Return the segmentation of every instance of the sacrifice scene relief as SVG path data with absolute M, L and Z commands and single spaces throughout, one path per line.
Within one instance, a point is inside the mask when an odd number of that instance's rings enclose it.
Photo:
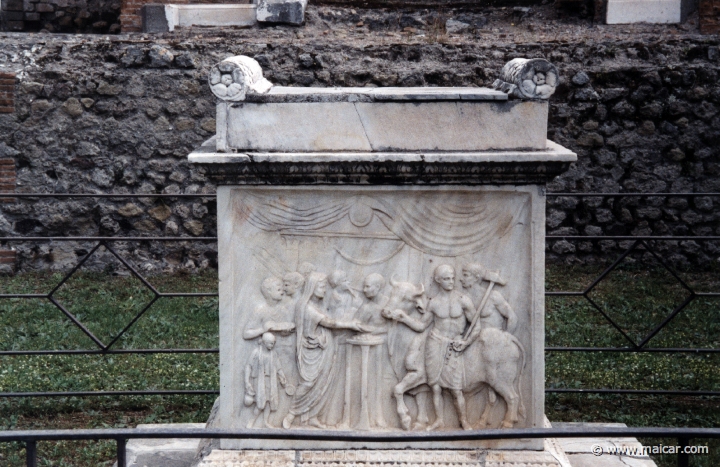
M 410 202 L 388 194 L 365 196 L 293 198 L 292 204 L 276 196 L 245 193 L 235 197 L 233 214 L 241 226 L 238 241 L 251 245 L 235 261 L 253 272 L 236 280 L 236 357 L 242 393 L 235 417 L 239 426 L 250 428 L 305 428 L 363 430 L 418 430 L 469 429 L 526 426 L 528 418 L 523 400 L 530 400 L 526 353 L 530 340 L 530 274 L 529 194 L 524 192 L 452 193 L 414 197 Z

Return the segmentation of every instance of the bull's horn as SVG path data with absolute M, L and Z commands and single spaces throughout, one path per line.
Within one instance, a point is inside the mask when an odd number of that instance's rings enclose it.
M 425 284 L 421 283 L 420 284 L 417 289 L 418 289 L 418 295 L 420 295 L 424 294 L 425 290 L 424 285 Z
M 393 274 L 390 279 L 390 283 L 392 287 L 397 287 L 399 284 L 395 277 L 395 274 Z

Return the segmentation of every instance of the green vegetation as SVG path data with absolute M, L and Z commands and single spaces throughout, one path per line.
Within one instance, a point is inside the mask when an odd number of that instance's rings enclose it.
M 218 354 L 158 354 L 132 355 L 84 356 L 70 355 L 0 357 L 0 392 L 98 390 L 186 389 L 216 389 L 218 385 Z M 579 353 L 549 352 L 546 359 L 547 386 L 555 388 L 596 388 L 720 390 L 720 354 Z M 214 396 L 154 396 L 150 397 L 0 398 L 0 429 L 132 427 L 140 423 L 204 422 L 212 405 Z M 717 398 L 568 394 L 548 394 L 545 410 L 551 421 L 623 422 L 631 426 L 677 426 L 720 427 L 720 405 Z M 632 264 L 612 274 L 589 295 L 632 338 L 639 341 L 687 295 L 669 274 L 659 269 L 643 271 Z M 56 299 L 78 318 L 106 345 L 152 298 L 152 294 L 133 276 L 81 273 L 57 290 Z M 115 345 L 120 349 L 173 348 L 215 348 L 218 344 L 217 298 L 160 298 Z M 0 304 L 0 350 L 93 349 L 97 346 L 49 301 L 44 299 L 1 299 Z M 627 342 L 584 297 L 548 297 L 546 325 L 547 346 L 626 346 Z M 720 303 L 719 299 L 697 298 L 647 345 L 654 347 L 720 347 Z M 71 467 L 110 466 L 114 460 L 114 444 L 107 442 L 39 442 L 39 464 L 43 466 Z M 216 274 L 204 273 L 196 276 L 153 277 L 150 282 L 161 292 L 216 292 Z M 61 275 L 24 274 L 0 280 L 0 293 L 46 293 L 59 282 Z M 599 270 L 549 267 L 547 279 L 547 290 L 580 290 L 592 282 Z M 717 272 L 682 276 L 697 291 L 720 291 Z M 19 444 L 0 445 L 0 466 L 24 466 L 24 450 Z M 720 442 L 709 442 L 711 455 L 694 457 L 691 465 L 706 467 L 720 465 Z M 662 466 L 674 465 L 675 456 L 655 459 Z M 675 440 L 641 440 L 648 444 L 675 444 Z M 692 444 L 704 444 L 706 440 L 695 440 Z

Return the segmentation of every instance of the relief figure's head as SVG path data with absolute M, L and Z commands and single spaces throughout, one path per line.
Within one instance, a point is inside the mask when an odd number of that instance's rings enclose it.
M 298 272 L 291 272 L 283 275 L 283 288 L 284 294 L 290 297 L 294 297 L 304 284 L 305 280 L 304 276 Z
M 269 332 L 265 332 L 261 337 L 262 343 L 267 350 L 271 350 L 274 348 L 276 341 L 275 335 Z
M 326 293 L 328 282 L 327 275 L 316 272 L 312 272 L 308 278 L 308 281 L 305 288 L 312 287 L 312 297 L 320 300 L 324 299 Z
M 261 288 L 261 292 L 264 297 L 268 302 L 275 301 L 275 302 L 280 301 L 283 297 L 283 281 L 276 277 L 272 276 L 265 279 L 262 283 Z
M 447 264 L 443 264 L 436 267 L 433 277 L 435 281 L 443 290 L 448 291 L 452 291 L 455 286 L 455 271 L 452 266 Z
M 348 290 L 350 285 L 345 272 L 341 270 L 334 270 L 330 275 L 328 279 L 329 280 L 329 284 L 333 289 L 337 289 L 339 291 Z
M 377 297 L 384 288 L 386 284 L 386 282 L 383 276 L 377 273 L 370 274 L 364 279 L 363 290 L 364 295 L 369 299 Z
M 483 266 L 478 263 L 467 263 L 462 266 L 462 273 L 460 279 L 461 283 L 464 288 L 469 288 L 476 283 L 479 283 L 486 274 L 486 270 Z

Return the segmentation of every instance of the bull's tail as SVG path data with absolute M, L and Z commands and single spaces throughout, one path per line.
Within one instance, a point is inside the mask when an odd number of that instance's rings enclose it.
M 517 376 L 514 382 L 518 396 L 520 396 L 521 384 L 522 376 L 526 362 L 525 361 L 525 354 L 523 346 L 517 338 L 511 334 L 508 333 L 512 341 L 517 347 L 520 353 L 521 357 L 521 362 Z M 522 417 L 526 417 L 525 407 L 521 396 L 518 410 L 518 414 Z

